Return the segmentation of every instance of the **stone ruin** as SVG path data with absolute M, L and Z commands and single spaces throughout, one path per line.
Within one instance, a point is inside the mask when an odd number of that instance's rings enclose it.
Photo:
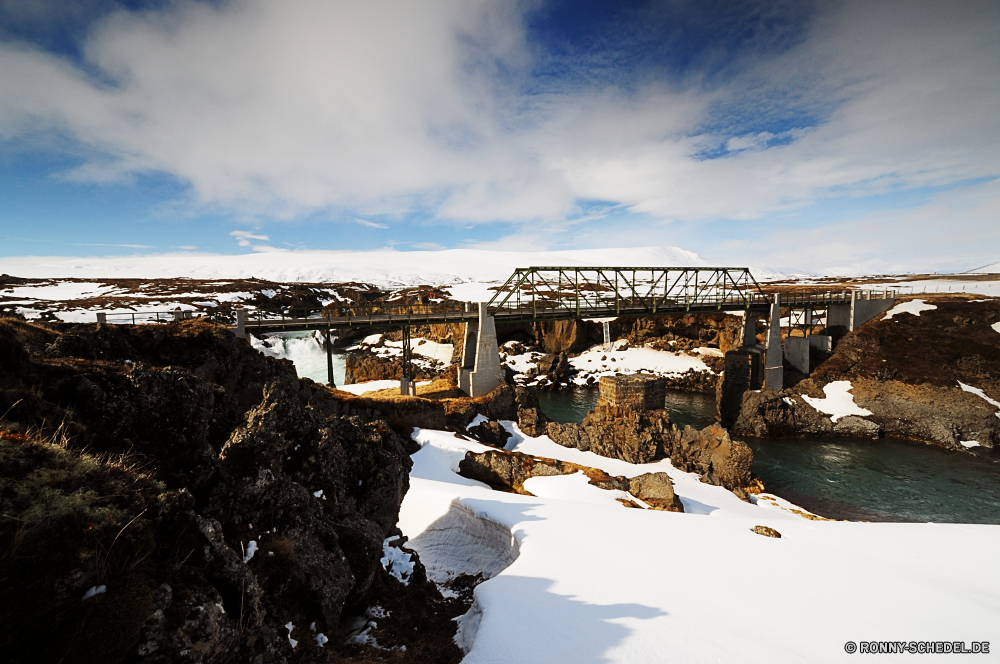
M 645 411 L 663 409 L 666 396 L 666 381 L 664 377 L 640 375 L 601 376 L 599 383 L 599 389 L 600 393 L 598 405 L 603 406 L 626 408 L 641 412 Z
M 585 418 L 581 424 L 550 422 L 539 409 L 536 402 L 530 404 L 519 401 L 519 426 L 526 434 L 534 436 L 546 435 L 557 444 L 636 464 L 646 464 L 668 457 L 675 469 L 699 474 L 704 482 L 723 486 L 745 500 L 764 488 L 750 470 L 753 458 L 752 450 L 742 442 L 730 439 L 727 430 L 715 424 L 698 431 L 688 426 L 680 430 L 672 423 L 665 408 L 666 382 L 665 378 L 649 375 L 602 376 L 599 383 L 600 395 L 598 404 Z

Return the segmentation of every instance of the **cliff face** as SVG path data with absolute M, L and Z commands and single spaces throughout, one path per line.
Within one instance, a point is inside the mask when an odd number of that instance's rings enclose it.
M 977 394 L 962 388 L 962 384 L 981 391 L 988 397 L 1000 402 L 1000 335 L 993 327 L 1000 319 L 1000 301 L 934 300 L 937 309 L 923 310 L 919 316 L 905 313 L 873 320 L 844 337 L 829 358 L 806 379 L 778 394 L 769 390 L 744 393 L 733 433 L 765 437 L 812 435 L 891 436 L 932 443 L 956 449 L 967 449 L 973 442 L 984 449 L 1000 447 L 1000 418 L 996 417 L 997 408 Z M 829 416 L 816 410 L 802 396 L 824 399 L 824 386 L 836 381 L 850 381 L 855 405 L 870 411 L 871 415 L 843 417 L 834 422 Z
M 347 413 L 330 391 L 297 377 L 290 363 L 265 357 L 223 329 L 194 321 L 157 327 L 66 326 L 57 330 L 0 318 L 0 506 L 5 517 L 0 532 L 0 618 L 5 626 L 0 645 L 8 661 L 118 662 L 127 657 L 170 663 L 184 650 L 191 662 L 279 662 L 321 653 L 308 626 L 329 635 L 331 648 L 342 642 L 341 616 L 359 606 L 381 571 L 382 542 L 393 533 L 411 465 L 407 444 L 375 410 Z

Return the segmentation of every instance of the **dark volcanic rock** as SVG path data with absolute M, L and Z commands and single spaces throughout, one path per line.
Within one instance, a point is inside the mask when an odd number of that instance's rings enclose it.
M 69 325 L 65 334 L 20 322 L 0 321 L 0 339 L 35 351 L 28 353 L 9 349 L 0 356 L 0 411 L 8 411 L 0 435 L 0 549 L 15 552 L 0 558 L 0 618 L 5 626 L 0 646 L 10 661 L 118 662 L 126 658 L 173 663 L 182 651 L 191 662 L 276 662 L 321 655 L 308 634 L 297 631 L 298 647 L 292 650 L 284 625 L 291 620 L 300 631 L 313 622 L 333 639 L 339 638 L 343 613 L 361 607 L 376 575 L 385 575 L 379 563 L 384 539 L 394 532 L 411 465 L 406 445 L 376 410 L 344 405 L 329 390 L 296 378 L 292 365 L 265 357 L 224 330 L 197 321 L 137 329 Z M 60 446 L 22 434 L 28 429 L 54 435 Z M 87 588 L 104 586 L 107 591 L 81 602 Z M 497 410 L 509 409 L 514 394 L 497 399 Z M 104 455 L 94 459 L 80 450 L 84 447 Z
M 876 318 L 843 337 L 830 357 L 813 371 L 813 375 L 778 394 L 766 389 L 744 394 L 732 433 L 762 437 L 785 437 L 827 435 L 866 437 L 890 436 L 931 443 L 964 451 L 963 441 L 976 441 L 984 449 L 1000 449 L 1000 419 L 995 416 L 997 409 L 979 396 L 962 389 L 961 384 L 975 387 L 994 400 L 1000 400 L 1000 335 L 991 327 L 1000 320 L 1000 301 L 971 301 L 954 297 L 934 297 L 935 309 L 922 311 L 919 317 L 903 313 L 890 319 Z M 855 404 L 872 414 L 842 417 L 836 422 L 801 399 L 803 395 L 824 399 L 824 387 L 833 381 L 849 381 Z
M 510 437 L 510 433 L 501 425 L 495 421 L 487 421 L 473 427 L 469 427 L 467 430 L 469 434 L 481 443 L 495 447 L 501 448 L 505 446 L 507 441 Z
M 459 465 L 460 475 L 482 482 L 495 489 L 524 493 L 523 482 L 532 477 L 571 474 L 577 470 L 573 465 L 550 459 L 543 459 L 517 452 L 510 452 L 503 450 L 490 450 L 480 453 L 468 452 Z

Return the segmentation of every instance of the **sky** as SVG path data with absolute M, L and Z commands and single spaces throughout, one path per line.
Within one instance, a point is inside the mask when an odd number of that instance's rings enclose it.
M 303 0 L 0 0 L 0 256 L 92 256 L 195 252 L 233 254 L 263 251 L 482 248 L 520 251 L 676 245 L 723 264 L 753 264 L 815 272 L 958 271 L 1000 261 L 1000 1 L 903 2 L 486 0 L 367 1 Z

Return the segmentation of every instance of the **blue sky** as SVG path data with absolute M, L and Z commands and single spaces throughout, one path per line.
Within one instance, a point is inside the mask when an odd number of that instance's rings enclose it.
M 489 2 L 365 2 L 230 0 L 216 2 L 0 0 L 0 255 L 102 255 L 190 251 L 221 253 L 306 249 L 567 248 L 674 245 L 717 260 L 813 270 L 959 270 L 1000 259 L 1000 2 Z

